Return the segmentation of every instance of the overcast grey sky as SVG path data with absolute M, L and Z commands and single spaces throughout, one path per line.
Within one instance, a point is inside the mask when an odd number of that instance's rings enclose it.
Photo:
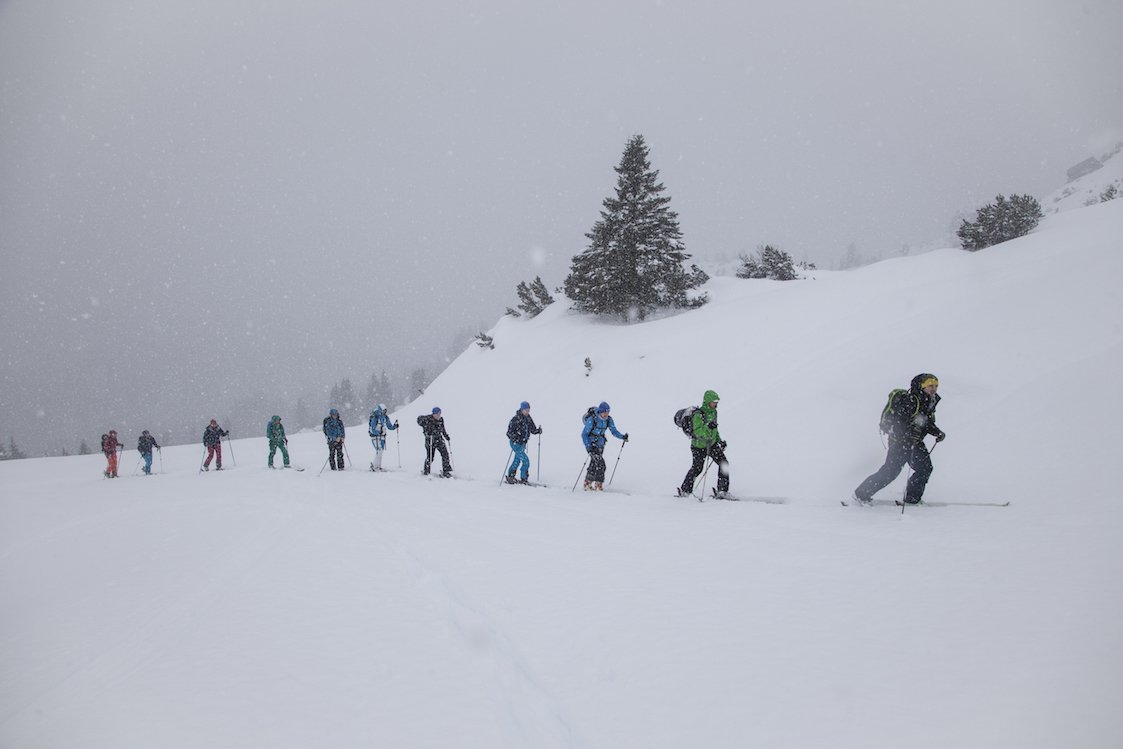
M 514 2 L 451 2 L 167 0 L 4 0 L 0 7 L 0 440 L 11 434 L 34 450 L 70 448 L 116 424 L 138 431 L 171 419 L 206 419 L 249 391 L 269 393 L 271 408 L 289 408 L 297 396 L 346 376 L 361 381 L 376 367 L 400 372 L 444 353 L 457 329 L 490 325 L 515 298 L 514 284 L 540 274 L 551 288 L 560 284 L 615 182 L 614 168 L 630 135 L 642 133 L 679 217 L 687 249 L 700 258 L 749 251 L 765 241 L 829 266 L 851 242 L 869 256 L 947 236 L 956 218 L 1003 191 L 1043 195 L 1061 185 L 1067 167 L 1123 138 L 1123 4 L 1117 0 L 928 2 Z

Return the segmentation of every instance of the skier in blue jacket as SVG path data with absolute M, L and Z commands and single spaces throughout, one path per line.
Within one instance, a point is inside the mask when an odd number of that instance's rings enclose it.
M 506 481 L 511 484 L 518 483 L 527 484 L 530 465 L 530 460 L 526 452 L 526 448 L 530 434 L 542 434 L 542 428 L 537 426 L 529 414 L 530 408 L 529 402 L 524 401 L 520 403 L 519 409 L 509 422 L 507 434 L 514 457 L 506 476 Z M 521 477 L 516 481 L 515 477 L 516 473 L 521 468 Z
M 628 442 L 628 433 L 622 434 L 618 431 L 610 414 L 609 403 L 601 402 L 594 412 L 585 416 L 582 437 L 583 444 L 590 457 L 584 485 L 585 490 L 603 491 L 603 484 L 607 466 L 602 455 L 606 444 L 606 432 L 611 432 L 616 438 Z
M 333 408 L 329 412 L 329 416 L 323 420 L 323 430 L 329 449 L 329 462 L 332 470 L 345 470 L 344 462 L 343 445 L 345 437 L 345 428 L 337 409 Z
M 385 448 L 387 430 L 396 430 L 399 425 L 397 421 L 390 422 L 385 404 L 379 403 L 370 415 L 368 432 L 375 450 L 375 459 L 370 466 L 370 471 L 383 471 L 382 462 L 383 452 Z

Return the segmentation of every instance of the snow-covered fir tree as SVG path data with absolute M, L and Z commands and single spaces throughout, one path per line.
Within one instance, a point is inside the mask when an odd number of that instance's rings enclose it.
M 1026 235 L 1035 228 L 1043 217 L 1042 209 L 1036 198 L 1028 195 L 1011 195 L 1009 199 L 1000 194 L 993 203 L 988 204 L 977 210 L 975 221 L 971 222 L 964 219 L 956 233 L 964 250 L 976 251 L 1003 242 Z
M 577 310 L 600 315 L 618 315 L 625 320 L 644 319 L 648 313 L 661 308 L 698 308 L 709 300 L 705 294 L 693 296 L 689 293 L 706 282 L 708 276 L 695 265 L 683 268 L 690 256 L 685 251 L 676 213 L 669 208 L 670 198 L 662 194 L 666 188 L 658 180 L 658 171 L 651 169 L 648 147 L 642 135 L 634 135 L 628 143 L 616 171 L 618 176 L 615 196 L 604 199 L 600 218 L 586 236 L 590 241 L 588 248 L 572 259 L 571 271 L 564 283 L 564 290 Z
M 533 282 L 528 283 L 524 281 L 517 284 L 516 291 L 520 301 L 517 307 L 531 319 L 541 313 L 544 309 L 555 301 L 542 280 L 540 276 L 536 276 Z M 508 314 L 514 311 L 508 308 Z M 521 316 L 515 312 L 514 317 Z
M 785 281 L 798 279 L 791 255 L 770 245 L 764 245 L 752 256 L 741 254 L 742 265 L 736 274 L 738 278 L 751 279 L 768 279 Z

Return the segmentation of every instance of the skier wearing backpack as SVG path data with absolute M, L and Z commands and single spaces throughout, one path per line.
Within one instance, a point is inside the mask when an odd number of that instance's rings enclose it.
M 388 430 L 396 430 L 399 425 L 397 421 L 390 422 L 385 404 L 379 403 L 370 415 L 368 432 L 375 450 L 375 458 L 370 467 L 371 471 L 382 471 L 382 458 L 386 443 L 385 436 Z
M 268 458 L 268 467 L 273 468 L 274 456 L 279 448 L 283 457 L 284 468 L 290 467 L 290 460 L 288 451 L 286 446 L 288 442 L 280 415 L 274 415 L 267 426 L 266 435 L 268 439 L 270 451 Z
M 331 408 L 328 416 L 323 421 L 323 432 L 327 441 L 329 452 L 329 462 L 332 470 L 344 470 L 344 460 L 343 445 L 345 437 L 345 429 L 337 409 Z
M 870 504 L 875 493 L 892 482 L 907 462 L 913 471 L 908 480 L 903 501 L 907 504 L 920 504 L 924 491 L 933 470 L 933 466 L 924 439 L 928 435 L 935 435 L 937 443 L 945 439 L 946 434 L 936 426 L 934 411 L 941 397 L 937 394 L 939 380 L 931 373 L 921 373 L 913 378 L 908 391 L 897 390 L 892 393 L 882 416 L 881 427 L 888 435 L 888 452 L 884 463 L 880 469 L 865 479 L 853 493 L 854 499 L 861 504 Z
M 595 409 L 591 408 L 586 413 L 583 420 L 582 440 L 589 457 L 589 464 L 584 483 L 584 491 L 603 491 L 603 484 L 606 471 L 606 465 L 603 455 L 607 440 L 606 431 L 625 442 L 630 438 L 627 433 L 622 434 L 618 431 L 610 414 L 610 405 L 606 402 L 601 402 Z
M 215 419 L 211 419 L 203 434 L 203 443 L 207 451 L 207 456 L 202 466 L 204 471 L 208 471 L 212 458 L 216 460 L 216 470 L 222 470 L 222 451 L 221 438 L 229 434 L 227 430 L 221 429 Z
M 446 429 L 440 407 L 434 407 L 429 415 L 422 415 L 417 418 L 417 423 L 422 427 L 426 442 L 426 458 L 423 469 L 423 475 L 430 475 L 431 465 L 437 452 L 441 453 L 442 463 L 441 478 L 451 477 L 451 467 L 449 451 L 445 441 L 452 441 Z
M 118 478 L 118 452 L 124 448 L 118 440 L 116 430 L 111 430 L 106 434 L 102 434 L 102 451 L 107 459 L 107 469 L 103 472 L 106 478 Z
M 152 453 L 153 448 L 160 449 L 160 446 L 148 430 L 143 430 L 142 434 L 138 441 L 137 449 L 144 461 L 144 465 L 143 470 L 145 475 L 151 475 L 151 469 L 153 456 Z
M 721 438 L 718 428 L 718 419 L 717 410 L 720 398 L 714 390 L 707 390 L 704 395 L 702 405 L 694 410 L 691 420 L 691 444 L 692 464 L 679 489 L 680 497 L 692 494 L 696 478 L 702 473 L 707 457 L 711 458 L 718 468 L 718 477 L 715 497 L 722 498 L 728 496 L 730 479 L 727 460 L 724 453 L 727 443 Z
M 529 414 L 530 408 L 529 402 L 524 401 L 520 403 L 519 409 L 510 421 L 507 431 L 507 435 L 514 458 L 506 476 L 507 483 L 513 484 L 517 483 L 528 484 L 530 460 L 526 452 L 526 448 L 530 434 L 542 434 L 542 428 L 537 426 Z M 521 477 L 516 481 L 516 471 L 521 468 Z

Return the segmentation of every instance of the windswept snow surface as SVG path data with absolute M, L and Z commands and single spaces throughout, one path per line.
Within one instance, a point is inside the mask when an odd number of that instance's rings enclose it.
M 793 283 L 714 279 L 711 304 L 696 311 L 628 326 L 590 320 L 555 305 L 533 321 L 504 319 L 494 328 L 495 351 L 470 347 L 400 419 L 402 470 L 378 475 L 364 470 L 372 453 L 362 425 L 351 426 L 348 450 L 358 470 L 316 475 L 327 454 L 317 434 L 291 436 L 292 459 L 306 472 L 266 470 L 264 438 L 235 440 L 233 470 L 199 475 L 200 446 L 166 447 L 153 478 L 130 476 L 137 453 L 125 453 L 121 480 L 102 480 L 100 455 L 0 463 L 0 746 L 16 749 L 403 747 L 1118 747 L 1123 739 L 1123 522 L 1117 460 L 1123 374 L 1123 200 L 1051 216 L 1029 237 L 973 254 L 950 249 Z M 935 451 L 930 500 L 1012 501 L 1011 507 L 845 508 L 838 502 L 884 458 L 875 424 L 887 393 L 923 370 L 941 377 L 940 426 L 950 435 Z M 735 493 L 788 497 L 787 504 L 700 502 L 670 496 L 690 463 L 686 440 L 670 422 L 675 409 L 698 402 L 706 388 L 717 389 Z M 609 441 L 610 494 L 570 493 L 582 465 L 579 415 L 606 399 L 629 445 Z M 529 449 L 547 489 L 500 486 L 507 421 L 524 398 L 545 432 Z M 414 418 L 435 404 L 445 411 L 458 480 L 421 478 L 422 440 Z M 387 464 L 397 467 L 399 446 L 393 433 Z M 899 496 L 904 476 L 880 496 Z

